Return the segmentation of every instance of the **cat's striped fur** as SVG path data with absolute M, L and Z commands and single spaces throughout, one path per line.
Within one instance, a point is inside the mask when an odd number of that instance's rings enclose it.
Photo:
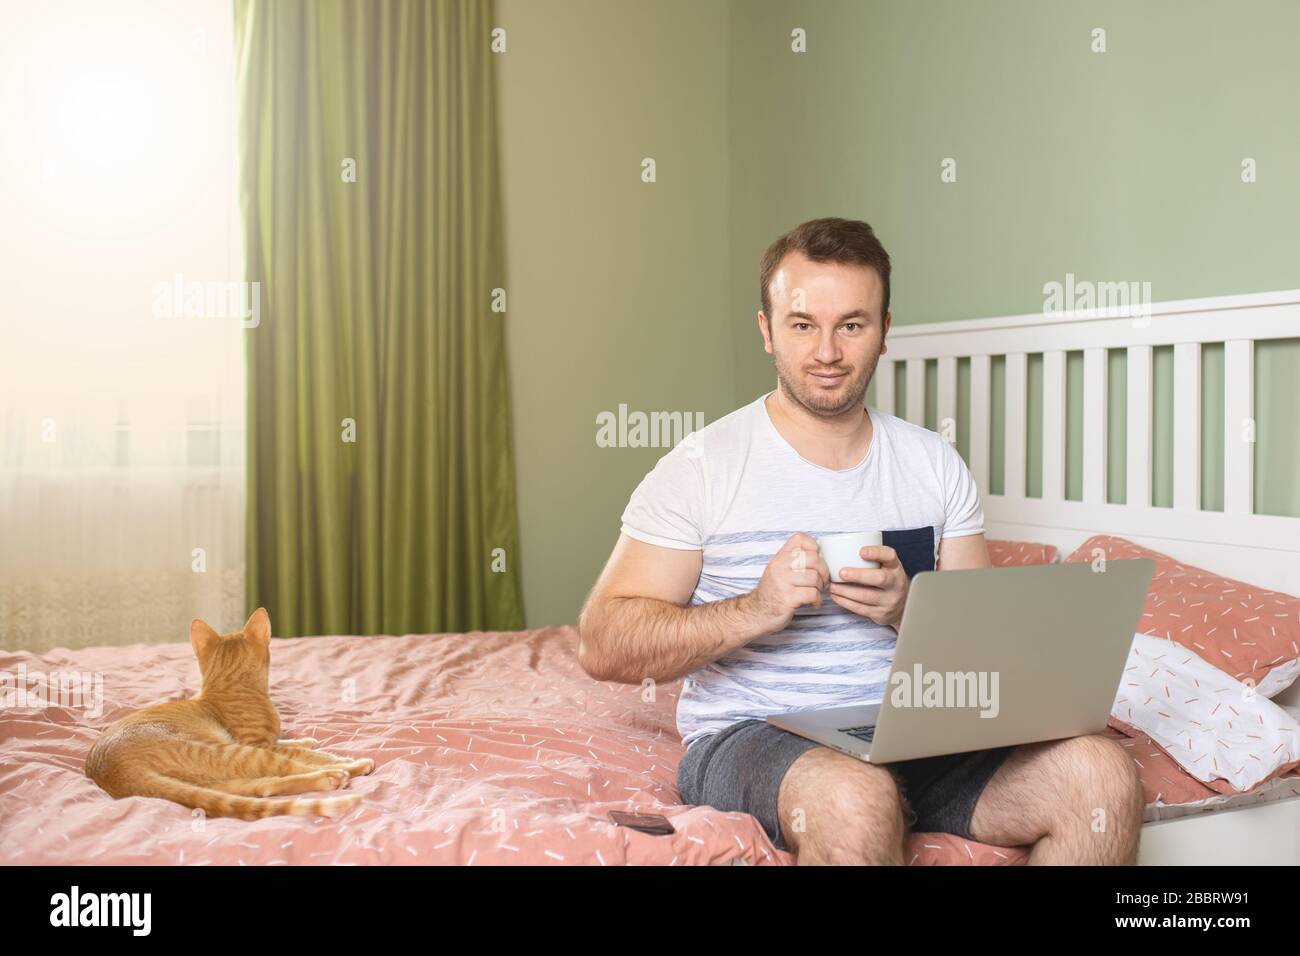
M 202 691 L 193 698 L 154 705 L 131 714 L 109 726 L 91 748 L 85 767 L 87 775 L 114 798 L 133 796 L 159 797 L 201 810 L 208 815 L 255 819 L 279 814 L 341 816 L 360 801 L 360 794 L 319 797 L 289 797 L 285 795 L 346 788 L 351 776 L 372 772 L 374 765 L 371 759 L 347 759 L 315 750 L 315 739 L 279 740 L 280 718 L 268 695 L 271 626 L 267 610 L 258 607 L 241 631 L 221 636 L 200 619 L 192 621 L 190 635 L 202 676 Z

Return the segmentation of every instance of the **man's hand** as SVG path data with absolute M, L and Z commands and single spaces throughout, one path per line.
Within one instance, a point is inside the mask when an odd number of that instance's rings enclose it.
M 756 589 L 746 596 L 748 608 L 768 633 L 774 633 L 783 629 L 789 624 L 798 608 L 806 605 L 819 606 L 822 600 L 822 594 L 830 580 L 830 571 L 819 553 L 816 541 L 808 534 L 800 532 L 788 539 L 768 563 Z
M 860 548 L 860 557 L 864 560 L 877 561 L 881 567 L 875 569 L 850 567 L 839 569 L 840 575 L 846 583 L 829 583 L 829 594 L 836 604 L 880 624 L 897 628 L 901 622 L 911 582 L 892 547 L 881 545 Z

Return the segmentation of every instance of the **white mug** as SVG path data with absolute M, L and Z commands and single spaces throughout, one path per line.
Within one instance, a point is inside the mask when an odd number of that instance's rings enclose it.
M 861 559 L 859 552 L 862 547 L 883 545 L 883 536 L 881 531 L 863 531 L 823 536 L 817 540 L 820 555 L 827 565 L 831 574 L 831 581 L 837 583 L 847 583 L 839 576 L 840 569 L 846 567 L 879 568 L 878 562 Z

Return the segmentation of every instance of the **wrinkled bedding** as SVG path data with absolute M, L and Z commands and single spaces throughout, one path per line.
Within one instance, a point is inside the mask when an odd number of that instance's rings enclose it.
M 282 737 L 315 737 L 331 753 L 374 758 L 376 771 L 349 784 L 366 799 L 341 819 L 281 816 L 250 822 L 212 817 L 166 801 L 141 797 L 113 800 L 83 774 L 84 757 L 101 729 L 131 711 L 158 701 L 192 696 L 200 688 L 198 666 L 188 643 L 53 650 L 41 655 L 0 651 L 0 672 L 80 672 L 102 676 L 102 712 L 65 701 L 0 709 L 0 864 L 509 864 L 674 865 L 730 863 L 792 865 L 794 856 L 776 849 L 751 815 L 681 805 L 674 774 L 683 749 L 673 721 L 679 681 L 650 690 L 591 680 L 576 662 L 577 629 L 566 625 L 525 631 L 367 637 L 339 636 L 272 640 L 271 692 L 282 719 Z M 1214 795 L 1148 743 L 1107 730 L 1139 760 L 1149 802 L 1183 802 Z M 921 834 L 910 837 L 910 864 L 1022 864 L 1025 849 L 987 846 L 948 835 Z M 658 837 L 611 825 L 610 809 L 660 813 L 670 818 L 677 833 Z

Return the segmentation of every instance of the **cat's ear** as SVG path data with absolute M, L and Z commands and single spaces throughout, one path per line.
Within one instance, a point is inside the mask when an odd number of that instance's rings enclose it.
M 201 660 L 205 658 L 208 648 L 220 637 L 213 628 L 200 619 L 194 619 L 191 624 L 190 637 L 192 645 L 197 657 Z
M 268 644 L 271 636 L 271 626 L 268 613 L 264 607 L 258 607 L 250 616 L 243 629 L 245 636 L 257 643 Z

